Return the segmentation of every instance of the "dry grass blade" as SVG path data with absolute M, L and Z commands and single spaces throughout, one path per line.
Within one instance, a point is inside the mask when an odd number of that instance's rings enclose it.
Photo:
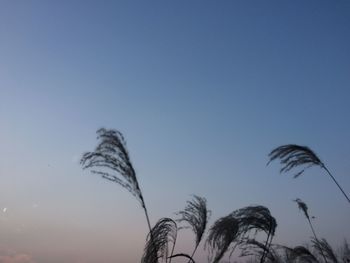
M 142 258 L 142 263 L 156 263 L 160 260 L 167 262 L 167 260 L 169 257 L 169 244 L 172 243 L 173 249 L 176 243 L 177 233 L 177 227 L 176 222 L 169 218 L 161 218 L 152 229 L 151 233 L 149 234 L 147 242 L 145 248 L 144 254 Z M 172 255 L 171 251 L 170 258 Z
M 125 140 L 122 134 L 116 130 L 109 130 L 102 128 L 97 131 L 99 143 L 93 152 L 88 152 L 83 155 L 80 162 L 84 169 L 91 169 L 91 172 L 99 175 L 103 178 L 118 184 L 125 188 L 135 196 L 143 207 L 143 200 L 140 188 L 137 180 L 135 171 L 132 165 L 126 146 Z
M 269 155 L 270 160 L 269 160 L 268 164 L 274 160 L 279 159 L 282 166 L 279 172 L 287 172 L 296 167 L 306 165 L 306 167 L 301 170 L 294 175 L 295 178 L 300 176 L 305 170 L 305 169 L 310 167 L 314 165 L 319 166 L 323 168 L 324 165 L 314 152 L 309 148 L 305 146 L 301 146 L 293 144 L 283 145 L 272 150 Z
M 206 228 L 209 217 L 210 212 L 207 208 L 207 202 L 205 198 L 194 195 L 192 201 L 187 201 L 187 205 L 184 209 L 176 214 L 182 217 L 177 220 L 179 223 L 183 222 L 190 225 L 183 228 L 191 228 L 194 233 L 196 237 L 195 244 L 195 248 L 191 256 L 193 256 L 198 246 L 201 241 Z
M 321 240 L 319 239 L 313 238 L 312 241 L 313 246 L 317 252 L 318 251 L 321 255 L 324 255 L 330 262 L 337 263 L 339 262 L 335 253 L 332 248 L 329 244 L 326 239 L 322 238 Z
M 239 230 L 239 222 L 234 216 L 230 214 L 230 215 L 221 218 L 217 220 L 209 230 L 209 234 L 205 245 L 209 247 L 209 252 L 213 259 L 213 263 L 218 263 L 233 242 L 237 241 L 240 233 Z

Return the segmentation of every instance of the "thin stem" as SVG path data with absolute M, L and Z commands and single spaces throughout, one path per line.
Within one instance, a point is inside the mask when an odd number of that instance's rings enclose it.
M 196 245 L 191 255 L 191 257 L 192 259 L 197 249 L 199 244 L 197 245 Z M 191 261 L 191 259 L 189 259 L 188 263 L 192 262 Z
M 173 254 L 174 252 L 175 247 L 177 239 L 177 230 L 176 228 L 176 233 L 175 237 L 173 241 L 173 245 L 170 256 L 171 257 L 167 257 L 166 260 L 167 263 L 168 259 L 169 258 L 169 263 L 171 263 Z
M 151 241 L 153 245 L 155 245 L 154 242 L 152 231 L 152 229 L 149 218 L 148 213 L 145 202 L 144 201 L 142 194 L 140 197 L 143 209 L 145 213 L 146 218 L 149 230 L 150 236 Z
M 311 222 L 309 218 L 307 216 L 307 219 L 309 223 L 311 229 L 315 238 L 316 241 L 319 245 L 319 242 L 313 227 Z M 320 251 L 325 262 L 326 263 L 328 263 L 326 258 L 323 252 L 323 250 L 320 246 Z
M 269 253 L 269 248 L 272 242 L 273 237 L 272 230 L 273 227 L 277 227 L 273 224 L 273 219 L 274 218 L 270 217 L 270 225 L 268 235 L 266 240 L 264 249 L 263 254 L 261 258 L 260 263 L 264 263 L 265 259 L 266 258 L 268 253 Z M 270 238 L 270 242 L 269 240 Z
M 171 263 L 172 258 L 175 246 L 176 242 L 176 240 L 175 238 L 173 245 L 171 253 L 169 259 L 169 263 Z M 166 261 L 168 260 L 167 258 Z M 190 259 L 189 262 L 191 261 Z
M 270 249 L 274 235 L 272 235 L 271 234 L 270 239 L 267 249 L 267 252 L 265 256 L 266 259 L 267 256 L 269 252 L 270 254 Z
M 147 221 L 148 226 L 150 233 L 150 235 L 153 243 L 152 232 L 152 228 L 151 227 L 149 218 L 147 210 L 144 204 L 143 207 Z
M 344 191 L 337 181 L 327 168 L 324 164 L 322 167 L 328 174 L 332 179 L 334 182 L 338 187 L 341 191 L 349 203 L 350 203 L 350 199 Z
M 267 249 L 268 249 L 267 247 L 269 243 L 269 239 L 271 234 L 271 229 L 270 229 L 266 240 L 264 249 L 263 254 L 261 258 L 260 263 L 263 263 L 265 260 L 266 254 L 268 253 Z
M 184 257 L 189 259 L 191 261 L 189 262 L 195 263 L 195 262 L 189 255 L 182 253 L 177 254 L 170 257 L 172 258 L 179 257 Z

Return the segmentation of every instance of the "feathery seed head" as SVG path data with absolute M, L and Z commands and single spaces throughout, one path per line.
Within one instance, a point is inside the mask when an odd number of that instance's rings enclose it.
M 304 168 L 300 171 L 295 174 L 294 177 L 295 178 L 299 177 L 306 169 L 312 166 L 319 166 L 324 169 L 324 165 L 318 157 L 309 147 L 292 144 L 283 145 L 276 148 L 270 152 L 269 157 L 269 161 L 267 165 L 274 160 L 279 159 L 282 166 L 279 173 L 287 172 L 299 166 L 304 166 Z

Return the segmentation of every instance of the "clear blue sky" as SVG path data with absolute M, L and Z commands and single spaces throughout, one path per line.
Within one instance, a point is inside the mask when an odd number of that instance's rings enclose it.
M 299 197 L 308 204 L 318 233 L 336 247 L 346 238 L 350 239 L 350 206 L 322 170 L 313 167 L 297 180 L 280 174 L 277 163 L 266 168 L 268 151 L 282 144 L 295 143 L 311 147 L 331 169 L 346 191 L 350 194 L 350 103 L 350 1 L 42 1 L 3 1 L 0 7 L 0 255 L 16 262 L 52 263 L 137 262 L 141 257 L 147 229 L 142 209 L 134 198 L 122 188 L 81 170 L 78 161 L 82 153 L 96 146 L 95 131 L 101 127 L 118 129 L 124 133 L 150 213 L 152 223 L 181 209 L 192 193 L 206 197 L 212 213 L 211 221 L 245 205 L 258 204 L 268 206 L 278 222 L 276 242 L 293 246 L 308 242 L 311 233 L 303 216 L 291 200 Z M 191 233 L 180 232 L 179 250 L 192 251 L 194 237 Z M 206 253 L 199 252 L 198 259 L 206 257 Z

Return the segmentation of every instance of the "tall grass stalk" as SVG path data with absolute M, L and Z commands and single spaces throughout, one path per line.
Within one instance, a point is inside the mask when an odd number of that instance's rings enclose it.
M 314 237 L 317 242 L 318 242 L 318 239 L 315 231 L 309 216 L 308 212 L 308 208 L 306 204 L 301 199 L 297 198 L 298 199 L 293 200 L 297 203 L 298 207 L 304 214 L 307 219 L 307 220 L 312 231 Z M 324 254 L 322 249 L 320 249 L 320 252 L 325 262 L 326 263 L 327 263 L 327 260 L 325 255 Z
M 151 239 L 152 239 L 152 229 L 148 213 L 142 192 L 139 185 L 126 145 L 126 142 L 121 132 L 115 130 L 102 128 L 97 131 L 98 143 L 94 151 L 84 153 L 80 161 L 80 163 L 84 169 L 89 169 L 93 173 L 99 175 L 104 179 L 117 183 L 130 192 L 140 203 L 144 211 Z

